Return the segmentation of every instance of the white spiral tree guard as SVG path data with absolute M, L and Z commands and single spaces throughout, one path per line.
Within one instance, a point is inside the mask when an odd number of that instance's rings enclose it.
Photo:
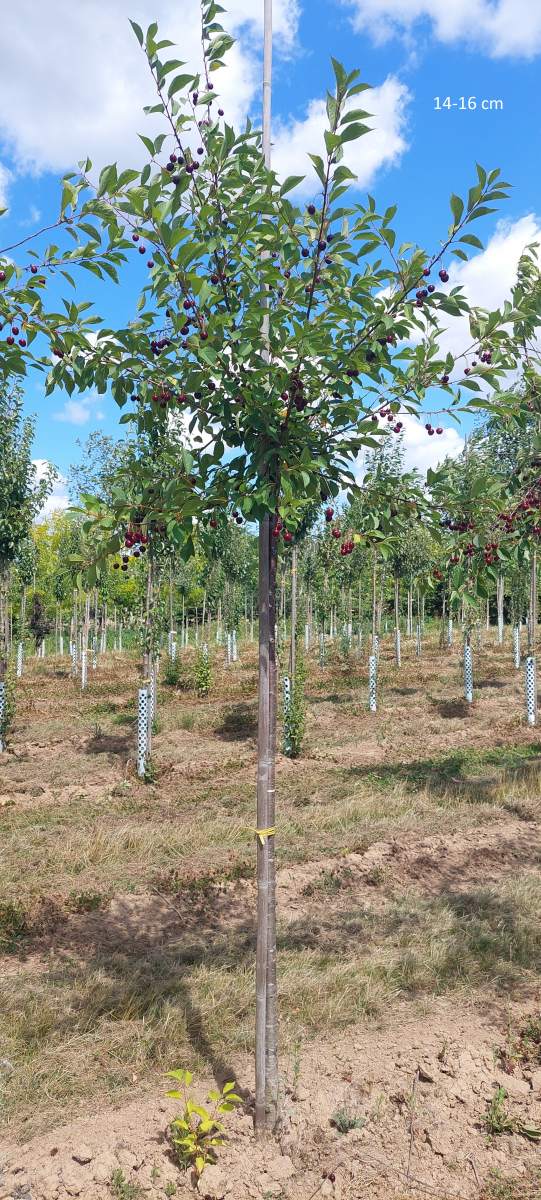
M 23 643 L 19 642 L 17 647 L 16 670 L 16 676 L 19 678 L 23 675 Z
M 4 730 L 6 715 L 7 700 L 6 699 L 6 687 L 5 682 L 0 682 L 0 753 L 5 749 Z
M 138 709 L 137 732 L 137 773 L 139 777 L 144 777 L 146 770 L 148 751 L 149 707 L 149 691 L 147 687 L 143 687 L 138 690 Z
M 525 665 L 526 712 L 528 725 L 533 726 L 537 723 L 537 691 L 536 662 L 533 655 L 527 655 Z
M 470 645 L 466 644 L 464 648 L 464 695 L 467 702 L 471 704 L 473 701 L 473 665 L 472 650 Z
M 375 653 L 369 656 L 368 664 L 369 668 L 369 708 L 370 712 L 377 712 L 377 659 Z
M 325 667 L 325 636 L 322 631 L 319 635 L 319 663 L 320 667 Z

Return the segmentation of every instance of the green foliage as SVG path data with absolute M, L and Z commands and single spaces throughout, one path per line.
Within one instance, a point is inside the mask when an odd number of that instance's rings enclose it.
M 211 688 L 212 678 L 212 673 L 209 653 L 207 645 L 202 645 L 197 650 L 195 663 L 194 676 L 195 688 L 199 696 L 207 696 Z
M 113 1200 L 139 1200 L 144 1195 L 138 1183 L 133 1183 L 127 1180 L 121 1168 L 113 1170 L 110 1183 L 110 1189 Z
M 172 687 L 177 687 L 181 681 L 182 671 L 181 662 L 177 652 L 177 656 L 174 660 L 168 656 L 162 678 L 165 685 Z
M 16 903 L 7 901 L 0 901 L 0 950 L 5 953 L 14 951 L 21 937 L 25 935 L 28 929 L 26 915 L 22 906 Z
M 15 664 L 12 658 L 8 662 L 4 677 L 5 689 L 5 699 L 3 715 L 0 721 L 0 738 L 5 748 L 9 740 L 9 734 L 14 722 L 16 707 L 16 685 Z
M 333 1115 L 331 1119 L 331 1123 L 340 1134 L 346 1134 L 353 1130 L 362 1128 L 366 1123 L 365 1118 L 360 1117 L 356 1117 L 350 1114 L 344 1109 L 339 1109 Z
M 507 1107 L 507 1093 L 504 1087 L 499 1086 L 494 1093 L 487 1105 L 487 1110 L 484 1116 L 484 1123 L 487 1133 L 491 1136 L 515 1133 L 522 1135 L 528 1140 L 536 1142 L 541 1141 L 541 1129 L 510 1114 Z
M 210 1091 L 206 1099 L 211 1108 L 196 1104 L 190 1095 L 189 1088 L 193 1079 L 192 1073 L 183 1069 L 167 1072 L 167 1077 L 173 1079 L 180 1087 L 167 1091 L 167 1097 L 182 1100 L 182 1113 L 172 1121 L 169 1130 L 170 1138 L 180 1165 L 184 1170 L 193 1169 L 199 1177 L 206 1165 L 216 1161 L 216 1148 L 222 1145 L 225 1139 L 225 1127 L 219 1116 L 234 1110 L 236 1106 L 242 1103 L 241 1097 L 235 1093 L 235 1085 L 231 1082 L 224 1084 L 221 1091 Z
M 486 1130 L 492 1137 L 503 1133 L 512 1133 L 514 1130 L 514 1122 L 508 1114 L 506 1105 L 507 1095 L 505 1088 L 500 1086 L 496 1090 L 487 1105 L 487 1109 L 484 1120 Z
M 46 612 L 42 596 L 36 592 L 32 597 L 28 621 L 28 625 L 35 639 L 36 649 L 42 643 L 44 639 L 50 632 L 52 628 L 52 623 Z
M 54 473 L 51 467 L 39 483 L 36 477 L 36 469 L 32 461 L 32 446 L 34 434 L 34 423 L 32 419 L 23 417 L 23 398 L 20 390 L 10 390 L 4 385 L 0 390 L 0 575 L 13 563 L 28 536 L 32 523 L 52 488 Z
M 141 139 L 149 157 L 141 170 L 105 165 L 93 192 L 91 162 L 64 181 L 63 212 L 69 211 L 74 260 L 100 278 L 105 274 L 123 283 L 119 270 L 138 249 L 152 255 L 148 276 L 125 327 L 90 338 L 85 306 L 67 305 L 67 322 L 57 315 L 45 329 L 57 351 L 47 377 L 47 391 L 110 387 L 134 436 L 134 453 L 111 483 L 108 512 L 88 504 L 89 519 L 103 536 L 94 545 L 103 557 L 119 548 L 119 524 L 140 507 L 145 522 L 187 559 L 194 552 L 196 525 L 224 527 L 229 510 L 250 521 L 275 513 L 289 529 L 303 531 L 315 504 L 355 485 L 354 463 L 361 450 L 377 447 L 384 430 L 371 417 L 383 401 L 395 412 L 418 412 L 425 395 L 451 368 L 438 346 L 439 314 L 461 316 L 469 307 L 460 286 L 416 297 L 423 271 L 431 272 L 450 252 L 464 258 L 481 243 L 465 228 L 508 194 L 498 170 L 479 170 L 467 198 L 452 197 L 453 223 L 432 254 L 407 242 L 399 246 L 392 224 L 395 205 L 379 214 L 372 196 L 363 205 L 350 193 L 356 177 L 347 164 L 351 144 L 370 131 L 364 110 L 353 107 L 367 85 L 333 59 L 334 84 L 327 101 L 327 121 L 320 153 L 310 156 L 321 185 L 313 214 L 288 197 L 301 176 L 280 183 L 264 162 L 261 131 L 251 125 L 238 132 L 217 116 L 218 90 L 205 87 L 233 41 L 216 20 L 219 7 L 202 6 L 203 74 L 177 73 L 178 62 L 165 57 L 155 22 L 145 34 L 134 23 L 134 32 L 147 59 L 157 96 L 149 111 L 162 118 L 163 132 Z M 490 333 L 493 357 L 488 374 L 496 384 L 509 365 L 510 348 L 503 316 L 474 312 L 470 321 L 479 339 Z M 465 407 L 458 380 L 446 389 L 450 407 Z M 204 153 L 195 164 L 189 146 L 193 129 Z M 261 321 L 262 294 L 269 317 L 270 356 L 265 322 Z M 480 386 L 471 375 L 461 385 L 475 391 Z M 187 427 L 191 436 L 189 450 L 178 431 Z M 12 275 L 8 264 L 5 293 L 9 297 Z M 524 304 L 532 298 L 525 282 Z M 167 170 L 161 158 L 172 152 Z

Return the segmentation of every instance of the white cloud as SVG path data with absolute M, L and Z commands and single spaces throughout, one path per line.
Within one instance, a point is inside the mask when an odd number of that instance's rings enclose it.
M 39 517 L 43 518 L 55 511 L 66 509 L 70 504 L 67 489 L 67 480 L 62 474 L 58 473 L 54 483 L 52 490 L 40 512 Z M 41 481 L 51 465 L 46 459 L 36 459 L 32 461 L 36 470 L 36 478 L 37 482 Z
M 79 399 L 67 399 L 64 404 L 62 409 L 53 413 L 53 418 L 58 421 L 67 423 L 76 426 L 81 426 L 87 424 L 91 419 L 98 420 L 104 419 L 104 413 L 100 408 L 96 409 L 96 405 L 100 403 L 100 399 L 96 393 L 92 393 Z
M 436 40 L 449 45 L 460 43 L 484 52 L 492 58 L 511 57 L 532 58 L 541 52 L 541 7 L 536 0 L 342 0 L 354 10 L 354 26 L 361 34 L 369 33 L 375 42 L 380 43 L 397 34 L 418 32 L 419 21 L 429 21 Z
M 357 140 L 346 144 L 344 148 L 344 163 L 357 174 L 360 187 L 368 187 L 379 169 L 396 164 L 407 148 L 405 133 L 407 107 L 412 97 L 406 86 L 395 77 L 390 76 L 380 85 L 362 94 L 361 103 L 372 116 L 366 123 L 370 125 L 372 131 Z M 309 104 L 304 119 L 278 123 L 273 133 L 273 166 L 281 177 L 306 172 L 307 177 L 298 190 L 308 195 L 320 186 L 307 153 L 321 153 L 324 146 L 324 131 L 328 125 L 324 100 L 314 98 Z
M 501 307 L 506 299 L 510 298 L 511 290 L 516 280 L 518 261 L 525 247 L 532 242 L 541 241 L 541 221 L 533 214 L 529 214 L 515 221 L 503 220 L 498 223 L 495 232 L 483 251 L 477 254 L 467 262 L 453 261 L 448 267 L 450 279 L 447 287 L 461 285 L 470 304 L 481 308 L 492 309 Z M 451 318 L 440 342 L 443 351 L 459 355 L 471 344 L 468 319 L 461 318 Z
M 8 209 L 8 189 L 13 177 L 12 173 L 4 164 L 0 163 L 0 209 Z
M 94 0 L 74 4 L 72 0 L 53 0 L 41 5 L 32 0 L 21 0 L 17 6 L 8 6 L 2 16 L 2 34 L 10 55 L 4 55 L 0 77 L 0 142 L 9 150 L 19 170 L 65 170 L 88 154 L 97 166 L 119 159 L 124 163 L 140 160 L 143 152 L 136 132 L 151 133 L 153 118 L 144 117 L 142 106 L 156 100 L 148 67 L 127 20 L 132 17 L 144 28 L 157 19 L 161 35 L 177 43 L 164 55 L 184 60 L 194 71 L 200 67 L 200 0 L 116 0 L 109 4 Z M 235 124 L 244 119 L 260 85 L 259 51 L 261 38 L 263 5 L 252 0 L 230 0 L 223 18 L 225 26 L 240 39 L 228 54 L 228 69 L 213 77 L 228 119 Z M 274 25 L 277 44 L 288 52 L 294 46 L 299 16 L 298 0 L 275 0 Z
M 416 469 L 425 475 L 429 467 L 434 468 L 447 457 L 456 458 L 461 453 L 464 443 L 463 437 L 455 426 L 447 426 L 438 418 L 423 413 L 420 421 L 410 415 L 406 414 L 401 417 L 404 428 L 403 444 L 404 448 L 404 465 L 407 470 Z M 430 436 L 425 428 L 425 422 L 431 420 L 434 427 L 443 427 L 443 434 Z
M 420 420 L 409 414 L 401 414 L 403 429 L 401 440 L 403 451 L 403 463 L 405 471 L 418 470 L 424 479 L 429 468 L 434 469 L 448 457 L 455 458 L 459 456 L 464 446 L 464 438 L 456 426 L 445 425 L 444 419 L 427 411 L 420 414 Z M 358 457 L 355 473 L 358 482 L 362 481 L 366 468 L 366 453 Z M 434 428 L 442 428 L 443 433 L 430 435 L 424 425 L 430 421 Z

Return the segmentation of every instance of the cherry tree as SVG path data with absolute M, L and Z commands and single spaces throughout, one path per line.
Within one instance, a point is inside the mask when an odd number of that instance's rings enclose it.
M 8 598 L 10 572 L 25 544 L 33 521 L 41 509 L 53 485 L 54 473 L 51 468 L 38 480 L 35 465 L 32 460 L 32 447 L 34 435 L 34 423 L 32 419 L 23 415 L 23 399 L 21 389 L 5 386 L 0 392 L 0 683 L 5 678 L 10 640 L 10 628 Z
M 439 387 L 444 408 L 459 410 L 478 389 L 477 372 L 492 389 L 511 363 L 511 348 L 499 314 L 470 313 L 473 344 L 489 336 L 491 349 L 476 371 L 439 350 L 440 318 L 468 315 L 468 304 L 459 287 L 449 287 L 448 258 L 454 252 L 462 258 L 481 244 L 469 227 L 508 192 L 498 173 L 481 168 L 466 200 L 451 196 L 451 226 L 432 250 L 397 241 L 393 225 L 395 205 L 380 213 L 372 196 L 360 202 L 346 157 L 349 143 L 370 133 L 369 115 L 362 106 L 367 84 L 332 59 L 334 83 L 326 98 L 327 123 L 320 154 L 309 154 L 314 174 L 313 200 L 303 209 L 290 198 L 302 176 L 278 179 L 270 163 L 271 2 L 266 0 L 262 130 L 250 122 L 238 132 L 229 124 L 217 90 L 217 75 L 232 41 L 217 19 L 222 10 L 213 0 L 202 0 L 202 67 L 196 72 L 169 54 L 171 45 L 152 23 L 146 32 L 132 23 L 155 84 L 156 102 L 150 110 L 163 121 L 162 133 L 142 139 L 148 158 L 142 169 L 107 166 L 96 177 L 90 160 L 64 181 L 62 213 L 74 242 L 75 263 L 125 284 L 122 266 L 133 257 L 141 265 L 141 290 L 130 321 L 112 329 L 98 323 L 85 304 L 65 304 L 66 313 L 45 315 L 31 280 L 43 278 L 41 262 L 29 281 L 3 271 L 12 292 L 0 299 L 0 310 L 24 324 L 26 347 L 12 341 L 6 369 L 21 370 L 32 364 L 47 372 L 47 390 L 110 390 L 141 438 L 160 438 L 160 456 L 154 472 L 139 462 L 133 490 L 91 513 L 105 553 L 117 552 L 126 534 L 119 512 L 143 531 L 156 528 L 187 557 L 193 552 L 198 524 L 215 522 L 219 528 L 234 512 L 259 527 L 259 725 L 257 787 L 258 933 L 256 971 L 256 1130 L 261 1133 L 277 1125 L 279 1096 L 275 886 L 276 574 L 279 548 L 294 537 L 308 507 L 356 490 L 355 464 L 360 451 L 378 446 L 383 401 L 394 424 L 402 427 L 402 414 L 419 415 L 427 391 Z M 182 430 L 182 447 L 167 445 L 172 426 Z M 40 347 L 39 333 L 47 337 L 55 365 Z M 162 455 L 169 468 L 158 483 Z

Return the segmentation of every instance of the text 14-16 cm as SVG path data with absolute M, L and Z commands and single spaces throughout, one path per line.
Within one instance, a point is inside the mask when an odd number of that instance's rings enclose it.
M 450 96 L 443 98 L 437 95 L 434 99 L 434 108 L 438 111 L 445 109 L 456 109 L 464 111 L 472 111 L 478 108 L 485 111 L 503 110 L 504 104 L 502 99 L 492 99 L 484 98 L 479 100 L 474 96 L 465 97 L 461 96 L 454 102 Z

